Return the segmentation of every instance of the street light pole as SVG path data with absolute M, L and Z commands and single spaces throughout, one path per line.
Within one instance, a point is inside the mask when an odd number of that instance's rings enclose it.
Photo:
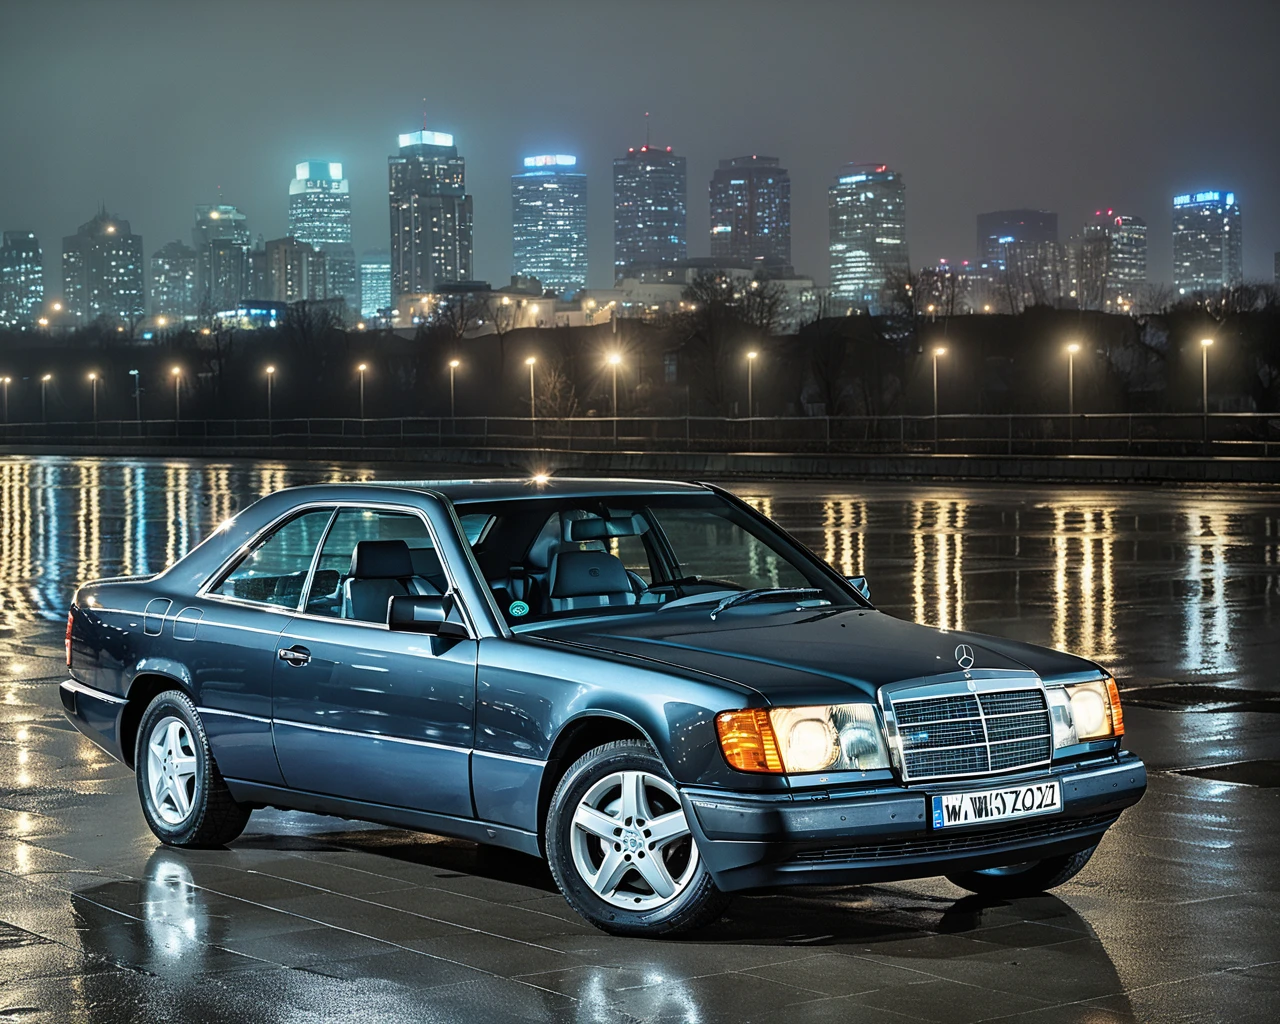
M 753 388 L 753 371 L 754 363 L 758 356 L 758 352 L 753 350 L 747 352 L 748 370 L 748 404 L 747 413 L 749 424 L 749 440 L 753 445 L 754 437 L 754 411 Z
M 11 377 L 5 376 L 4 378 L 0 378 L 0 382 L 3 386 L 3 407 L 4 421 L 7 425 L 9 418 L 9 386 L 11 382 Z
M 175 415 L 175 437 L 178 433 L 178 426 L 180 422 L 180 392 L 182 371 L 180 367 L 174 366 L 171 371 L 174 381 Z
M 141 424 L 140 405 L 140 372 L 136 369 L 132 369 L 128 372 L 134 380 L 135 416 L 140 428 Z
M 98 411 L 97 402 L 97 387 L 98 377 L 96 372 L 92 372 L 87 376 L 91 384 L 92 402 L 92 416 L 95 435 L 97 432 Z
M 529 382 L 531 426 L 532 436 L 536 441 L 537 433 L 537 421 L 535 399 L 534 376 L 534 369 L 536 362 L 536 357 L 531 356 L 526 359 L 526 364 L 529 368 Z
M 456 370 L 460 365 L 460 360 L 455 358 L 449 361 L 449 382 L 450 404 L 450 413 L 452 432 L 456 434 L 455 379 L 455 374 Z
M 42 423 L 47 422 L 46 407 L 46 390 L 48 382 L 52 379 L 52 375 L 45 373 L 41 379 L 41 409 Z
M 1080 344 L 1071 342 L 1067 347 L 1069 366 L 1068 382 L 1069 386 L 1069 435 L 1070 443 L 1074 448 L 1075 432 L 1074 409 L 1074 356 L 1080 349 Z
M 1208 430 L 1207 383 L 1207 357 L 1209 348 L 1214 342 L 1214 338 L 1202 338 L 1201 342 L 1202 352 L 1202 408 L 1203 430 L 1203 442 L 1207 449 L 1209 439 Z
M 359 410 L 361 425 L 361 434 L 364 435 L 365 431 L 365 375 L 367 368 L 367 364 L 361 363 L 357 368 L 359 375 Z
M 934 446 L 935 454 L 937 453 L 939 438 L 939 414 L 938 391 L 938 358 L 946 353 L 946 347 L 935 347 L 932 354 L 933 358 L 932 376 L 933 380 L 933 412 L 934 434 Z
M 613 424 L 613 443 L 616 448 L 618 438 L 618 417 L 619 413 L 618 402 L 618 382 L 617 375 L 621 357 L 619 353 L 613 353 L 607 358 L 612 370 L 612 402 Z
M 273 384 L 275 369 L 274 365 L 270 365 L 266 367 L 267 388 L 267 421 L 269 437 L 273 437 L 273 412 L 272 408 Z

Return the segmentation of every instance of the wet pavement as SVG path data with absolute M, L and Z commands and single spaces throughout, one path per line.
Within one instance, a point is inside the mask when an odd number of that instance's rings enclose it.
M 311 815 L 256 811 L 244 836 L 225 851 L 177 851 L 159 847 L 142 820 L 133 777 L 64 723 L 55 687 L 62 677 L 62 619 L 74 583 L 95 576 L 155 570 L 182 554 L 216 523 L 263 491 L 311 480 L 405 475 L 405 468 L 157 461 L 0 459 L 0 1021 L 757 1021 L 1274 1022 L 1280 1002 L 1280 718 L 1280 495 L 1277 491 L 737 482 L 733 486 L 844 571 L 869 575 L 874 599 L 889 612 L 936 624 L 993 632 L 1074 650 L 1107 664 L 1122 682 L 1129 744 L 1152 768 L 1149 794 L 1113 827 L 1085 871 L 1050 896 L 996 903 L 969 897 L 943 880 L 738 896 L 719 923 L 679 941 L 613 939 L 585 925 L 563 902 L 539 861 L 462 842 Z

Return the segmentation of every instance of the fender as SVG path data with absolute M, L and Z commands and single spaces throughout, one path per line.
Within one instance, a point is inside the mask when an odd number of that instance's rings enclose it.
M 197 700 L 196 689 L 189 670 L 186 665 L 173 659 L 161 657 L 143 657 L 126 674 L 124 682 L 124 693 L 127 698 L 132 698 L 134 685 L 139 676 L 159 676 L 172 680 L 193 700 Z

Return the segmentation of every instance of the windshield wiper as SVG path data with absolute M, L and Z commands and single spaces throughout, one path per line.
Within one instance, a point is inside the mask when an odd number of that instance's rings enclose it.
M 792 595 L 821 593 L 820 588 L 808 587 L 799 588 L 759 588 L 746 590 L 732 595 L 721 600 L 710 614 L 711 619 L 715 620 L 720 612 L 737 605 L 763 599 L 777 597 L 786 597 Z

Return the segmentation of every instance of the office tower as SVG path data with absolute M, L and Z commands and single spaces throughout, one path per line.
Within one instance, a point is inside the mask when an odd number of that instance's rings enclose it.
M 1043 245 L 1056 245 L 1058 241 L 1058 218 L 1055 212 L 1022 209 L 990 212 L 977 216 L 977 262 L 997 271 L 1006 270 L 1007 250 L 1010 245 L 1018 245 L 1029 251 Z
M 1073 239 L 1069 255 L 1073 265 L 1071 273 L 1072 287 L 1080 308 L 1110 311 L 1128 312 L 1146 281 L 1147 225 L 1141 218 L 1116 213 L 1113 209 L 1098 210 L 1077 239 Z
M 43 300 L 43 254 L 36 235 L 30 231 L 5 231 L 0 249 L 0 327 L 26 327 L 35 324 L 40 317 Z
M 151 258 L 151 315 L 180 320 L 194 320 L 199 313 L 198 270 L 199 259 L 196 250 L 186 245 L 180 239 L 168 243 L 155 252 Z
M 1174 196 L 1173 204 L 1174 286 L 1179 295 L 1216 292 L 1240 285 L 1243 281 L 1241 212 L 1234 193 L 1210 190 Z
M 198 257 L 197 297 L 202 313 L 223 312 L 236 308 L 242 300 L 253 297 L 246 286 L 248 253 L 252 243 L 246 215 L 233 205 L 220 203 L 195 206 L 196 222 L 191 234 Z
M 357 315 L 360 301 L 356 259 L 351 241 L 351 200 L 348 181 L 344 176 L 341 162 L 306 161 L 296 165 L 295 176 L 289 187 L 289 235 L 325 253 L 329 295 L 345 300 L 348 317 Z
M 79 325 L 102 317 L 109 321 L 135 322 L 145 314 L 144 263 L 142 237 L 131 233 L 129 222 L 109 215 L 104 209 L 90 221 L 80 226 L 76 234 L 64 237 L 62 261 L 64 303 L 68 315 Z
M 829 251 L 832 293 L 840 300 L 875 314 L 880 311 L 885 286 L 895 277 L 905 278 L 909 270 L 906 235 L 905 184 L 901 174 L 882 164 L 850 164 L 841 169 L 836 184 L 829 187 Z
M 289 236 L 265 242 L 265 254 L 268 300 L 280 302 L 314 301 L 328 298 L 325 253 L 308 244 Z
M 362 255 L 360 263 L 360 284 L 361 290 L 360 313 L 366 320 L 378 318 L 391 318 L 384 312 L 393 308 L 390 253 L 384 250 L 368 250 Z
M 541 155 L 523 158 L 525 170 L 512 176 L 513 276 L 537 278 L 542 288 L 567 298 L 586 286 L 587 272 L 587 176 L 576 170 L 576 157 L 571 155 Z
M 399 153 L 388 158 L 389 182 L 392 295 L 439 292 L 446 284 L 473 278 L 472 197 L 465 192 L 465 159 L 459 155 L 451 134 L 423 130 L 399 135 Z
M 785 266 L 791 265 L 790 216 L 790 176 L 775 157 L 745 156 L 721 161 L 710 182 L 710 249 L 712 258 L 742 264 L 759 261 Z
M 687 255 L 687 199 L 686 158 L 672 154 L 671 146 L 663 150 L 647 145 L 629 149 L 627 154 L 614 160 L 614 248 L 615 280 L 621 280 L 631 266 L 681 262 Z

